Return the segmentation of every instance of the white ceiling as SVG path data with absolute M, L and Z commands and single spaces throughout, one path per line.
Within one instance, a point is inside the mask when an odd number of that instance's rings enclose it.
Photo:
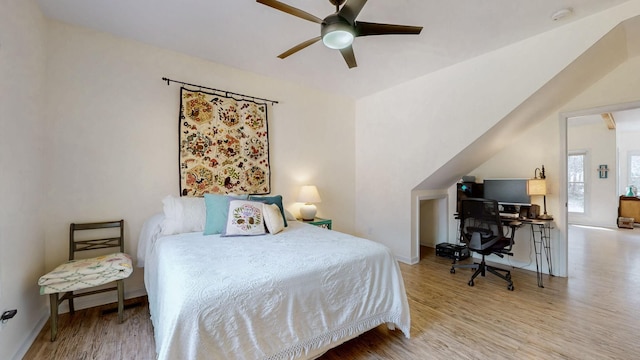
M 319 36 L 319 25 L 281 12 L 250 0 L 36 0 L 46 16 L 68 23 L 90 28 L 198 57 L 240 69 L 305 85 L 357 98 L 368 95 L 515 42 L 622 3 L 628 0 L 393 0 L 369 0 L 358 17 L 360 21 L 423 26 L 422 35 L 386 36 L 373 36 L 357 38 L 353 46 L 358 64 L 358 68 L 348 69 L 339 52 L 325 47 L 319 42 L 283 60 L 276 58 L 280 53 L 308 39 Z M 281 0 L 290 5 L 322 18 L 336 11 L 328 0 Z M 573 8 L 573 15 L 559 21 L 551 21 L 551 15 L 561 8 Z
M 635 132 L 640 131 L 640 108 L 634 108 L 632 109 L 616 111 L 610 112 L 613 116 L 616 126 L 616 131 Z M 580 126 L 596 124 L 600 124 L 604 127 L 606 126 L 600 114 L 594 114 L 569 118 L 568 119 L 568 126 Z

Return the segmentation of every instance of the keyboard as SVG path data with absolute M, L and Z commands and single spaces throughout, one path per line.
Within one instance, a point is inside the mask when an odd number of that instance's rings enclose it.
M 519 218 L 519 214 L 517 213 L 500 213 L 500 217 L 502 218 L 517 219 Z

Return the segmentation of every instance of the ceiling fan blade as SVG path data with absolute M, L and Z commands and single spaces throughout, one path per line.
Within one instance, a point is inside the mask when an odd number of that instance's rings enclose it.
M 354 53 L 352 46 L 348 46 L 348 47 L 341 49 L 340 50 L 341 53 L 349 68 L 357 67 L 357 65 Z
M 307 47 L 313 44 L 321 39 L 321 35 L 317 37 L 313 38 L 299 44 L 279 55 L 278 54 L 278 58 L 283 59 Z
M 356 22 L 356 36 L 384 35 L 393 34 L 412 34 L 417 35 L 422 31 L 423 27 L 417 26 L 397 25 L 389 24 L 385 24 L 362 22 Z
M 341 8 L 338 14 L 349 21 L 349 22 L 353 24 L 356 18 L 361 11 L 365 4 L 366 4 L 367 0 L 347 0 L 346 4 Z
M 276 9 L 303 19 L 320 24 L 322 23 L 322 19 L 315 16 L 306 12 L 291 6 L 280 2 L 275 0 L 256 0 L 257 2 Z

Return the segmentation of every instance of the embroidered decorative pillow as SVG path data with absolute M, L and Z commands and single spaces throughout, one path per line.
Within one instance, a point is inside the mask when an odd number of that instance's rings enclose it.
M 162 235 L 170 235 L 189 232 L 204 231 L 206 212 L 204 199 L 200 197 L 177 197 L 169 195 L 163 199 L 163 210 L 165 217 L 161 225 Z
M 268 231 L 274 235 L 278 233 L 284 229 L 284 220 L 281 214 L 279 207 L 275 204 L 263 204 L 263 211 L 264 221 Z
M 226 229 L 220 236 L 234 236 L 257 235 L 261 235 L 266 233 L 264 220 L 262 211 L 263 203 L 243 200 L 231 200 L 229 204 Z

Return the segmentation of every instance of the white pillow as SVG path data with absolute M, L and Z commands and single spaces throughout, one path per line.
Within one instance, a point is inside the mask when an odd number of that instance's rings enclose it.
M 285 216 L 287 221 L 297 221 L 296 217 L 290 212 L 286 209 L 284 209 Z
M 163 210 L 165 217 L 161 225 L 163 235 L 170 235 L 189 232 L 203 231 L 206 220 L 206 210 L 204 198 L 200 197 L 177 197 L 170 195 L 163 199 Z
M 266 234 L 264 219 L 262 211 L 263 205 L 264 203 L 244 200 L 231 200 L 229 203 L 229 207 L 225 231 L 220 236 L 235 236 L 258 235 Z
M 276 204 L 263 204 L 263 211 L 264 221 L 268 231 L 274 235 L 278 233 L 284 229 L 284 221 L 281 212 L 279 208 Z

